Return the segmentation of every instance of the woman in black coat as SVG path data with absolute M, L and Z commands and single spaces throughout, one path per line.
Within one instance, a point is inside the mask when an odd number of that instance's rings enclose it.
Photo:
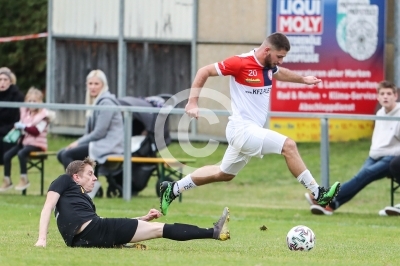
M 0 161 L 0 165 L 3 165 L 3 156 L 5 152 L 14 145 L 2 141 L 5 135 L 14 127 L 14 123 L 18 122 L 20 118 L 19 108 L 6 108 L 2 107 L 0 103 Z M 2 67 L 0 70 L 0 101 L 15 102 L 24 102 L 24 95 L 15 84 L 15 76 L 8 68 Z M 8 184 L 7 180 L 3 180 L 3 185 L 0 187 L 0 191 L 6 189 Z

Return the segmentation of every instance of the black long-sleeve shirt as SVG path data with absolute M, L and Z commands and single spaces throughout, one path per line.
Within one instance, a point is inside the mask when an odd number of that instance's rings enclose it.
M 14 123 L 18 122 L 20 119 L 20 113 L 19 108 L 9 108 L 1 107 L 1 102 L 0 104 L 0 137 L 2 138 L 14 127 Z M 15 102 L 24 102 L 24 96 L 22 92 L 18 88 L 16 85 L 11 85 L 8 89 L 4 91 L 0 91 L 0 101 Z

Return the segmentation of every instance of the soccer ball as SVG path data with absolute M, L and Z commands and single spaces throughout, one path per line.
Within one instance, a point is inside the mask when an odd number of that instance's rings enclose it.
M 288 232 L 286 239 L 288 248 L 292 251 L 309 251 L 314 248 L 315 244 L 315 235 L 313 231 L 309 228 L 303 225 L 299 225 L 294 227 Z

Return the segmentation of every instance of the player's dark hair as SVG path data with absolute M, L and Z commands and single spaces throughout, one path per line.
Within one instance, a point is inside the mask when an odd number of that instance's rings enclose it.
M 391 88 L 393 91 L 393 93 L 397 94 L 397 88 L 395 84 L 389 81 L 385 80 L 382 81 L 378 83 L 377 91 L 379 94 L 380 89 L 385 88 Z
M 285 35 L 281 33 L 275 32 L 267 37 L 267 41 L 277 50 L 282 50 L 282 49 L 288 52 L 289 50 L 290 52 L 290 43 L 288 39 Z
M 83 171 L 86 165 L 89 165 L 93 167 L 91 168 L 95 168 L 96 164 L 96 162 L 90 158 L 88 157 L 87 157 L 83 160 L 76 160 L 72 162 L 68 165 L 66 169 L 66 173 L 71 176 L 72 176 L 75 174 L 77 174 Z

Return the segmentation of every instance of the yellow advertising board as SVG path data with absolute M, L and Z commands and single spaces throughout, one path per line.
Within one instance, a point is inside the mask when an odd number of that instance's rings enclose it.
M 320 142 L 321 136 L 321 119 L 295 118 L 271 118 L 269 126 L 270 129 L 276 131 L 289 137 L 297 142 Z M 329 140 L 333 142 L 338 141 L 342 141 L 357 140 L 365 138 L 371 138 L 374 126 L 374 121 L 364 120 L 353 120 L 329 119 Z

